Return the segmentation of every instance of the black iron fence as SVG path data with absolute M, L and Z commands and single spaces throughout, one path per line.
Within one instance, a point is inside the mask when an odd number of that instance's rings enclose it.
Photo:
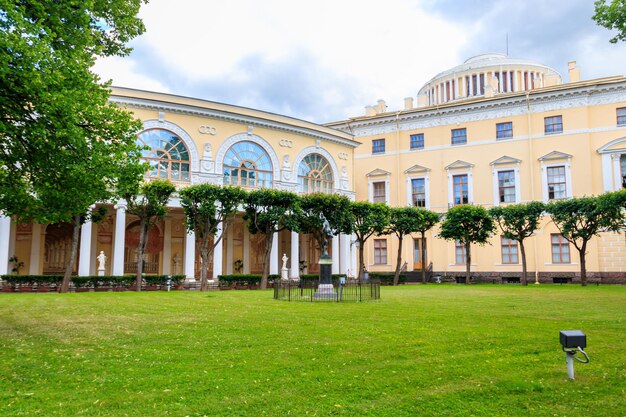
M 380 281 L 376 280 L 367 280 L 339 278 L 332 280 L 332 284 L 320 284 L 319 280 L 276 280 L 274 284 L 274 298 L 278 300 L 291 301 L 316 302 L 360 302 L 380 299 Z

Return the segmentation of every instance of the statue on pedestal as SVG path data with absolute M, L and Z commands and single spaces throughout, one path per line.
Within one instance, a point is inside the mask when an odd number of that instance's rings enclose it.
M 104 275 L 107 257 L 104 253 L 104 251 L 100 251 L 100 253 L 97 257 L 98 263 L 98 275 L 102 276 L 103 275 Z

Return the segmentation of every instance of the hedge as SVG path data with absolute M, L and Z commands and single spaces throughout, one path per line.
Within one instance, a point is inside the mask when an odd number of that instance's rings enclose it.
M 218 275 L 219 285 L 221 286 L 244 285 L 255 285 L 260 284 L 262 276 L 261 274 L 230 274 L 228 275 Z M 279 278 L 279 276 L 275 274 L 270 274 L 268 277 L 268 283 L 272 283 L 274 280 Z
M 136 281 L 135 275 L 126 275 L 122 276 L 75 276 L 71 277 L 71 281 L 76 288 L 85 287 L 120 287 L 133 285 Z M 61 284 L 63 279 L 63 275 L 2 275 L 0 278 L 10 285 L 18 285 L 57 286 Z M 144 285 L 167 285 L 167 281 L 171 276 L 172 285 L 180 285 L 185 279 L 185 275 L 146 275 L 143 277 Z

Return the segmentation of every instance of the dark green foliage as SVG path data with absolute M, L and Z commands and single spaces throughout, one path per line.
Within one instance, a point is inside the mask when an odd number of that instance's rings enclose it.
M 221 243 L 222 239 L 231 220 L 237 212 L 240 205 L 244 203 L 247 193 L 241 188 L 228 186 L 224 187 L 205 183 L 190 186 L 180 191 L 181 204 L 185 213 L 188 232 L 194 231 L 196 235 L 196 239 L 200 239 L 202 264 L 201 271 L 201 291 L 208 291 L 208 272 L 209 260 L 216 246 Z M 213 244 L 209 247 L 209 240 L 213 238 Z M 221 224 L 222 232 L 217 235 Z
M 262 281 L 262 274 L 230 274 L 228 275 L 218 275 L 219 283 L 219 287 L 227 287 L 235 285 L 251 285 L 253 286 L 260 285 Z M 272 274 L 268 276 L 268 282 L 273 283 L 277 279 L 279 279 L 279 275 Z
M 245 204 L 245 217 L 250 233 L 254 234 L 261 233 L 265 235 L 265 242 L 264 267 L 261 288 L 264 289 L 267 287 L 267 281 L 269 274 L 270 255 L 274 234 L 275 233 L 285 229 L 295 231 L 299 230 L 300 225 L 298 220 L 301 216 L 300 201 L 300 197 L 294 193 L 286 191 L 267 189 L 258 189 L 250 192 L 247 196 Z
M 622 190 L 617 192 L 609 193 L 596 197 L 585 197 L 554 201 L 547 205 L 547 210 L 550 214 L 554 223 L 563 236 L 567 240 L 577 249 L 580 258 L 581 282 L 583 286 L 587 286 L 586 267 L 586 256 L 588 242 L 602 231 L 620 231 L 624 226 L 625 219 L 624 206 L 619 204 L 626 201 L 626 192 Z
M 470 284 L 471 248 L 472 243 L 482 245 L 486 244 L 493 233 L 495 228 L 494 222 L 488 211 L 484 208 L 480 206 L 468 205 L 461 205 L 450 208 L 443 218 L 440 228 L 440 232 L 439 236 L 447 240 L 458 240 L 464 245 L 466 256 L 466 283 Z
M 328 246 L 328 236 L 323 232 L 324 218 L 328 221 L 332 236 L 341 233 L 352 234 L 352 222 L 350 214 L 350 200 L 345 196 L 334 194 L 313 193 L 301 197 L 302 216 L 299 220 L 300 228 L 300 232 L 311 234 L 317 242 L 321 253 L 323 248 Z
M 616 43 L 619 41 L 624 41 L 626 38 L 626 3 L 622 0 L 611 0 L 608 5 L 606 0 L 595 0 L 595 13 L 592 18 L 599 25 L 611 30 L 615 29 L 618 33 L 614 37 L 610 39 L 610 43 Z
M 72 276 L 71 281 L 76 288 L 84 288 L 91 287 L 95 288 L 102 287 L 127 287 L 131 285 L 135 282 L 135 275 L 126 275 L 122 276 Z M 63 275 L 4 275 L 0 277 L 4 281 L 9 285 L 25 285 L 48 286 L 57 286 L 61 285 L 63 279 Z M 185 279 L 185 275 L 145 275 L 142 282 L 147 285 L 167 285 L 167 281 L 171 278 L 171 285 L 180 285 Z
M 394 285 L 397 285 L 400 279 L 402 244 L 404 236 L 420 232 L 422 242 L 425 242 L 425 233 L 432 228 L 440 221 L 440 214 L 418 207 L 399 207 L 391 209 L 389 225 L 384 233 L 390 234 L 392 233 L 397 236 L 399 241 L 395 272 L 394 277 Z M 426 268 L 423 264 L 422 271 L 422 282 L 426 283 Z M 421 258 L 424 262 L 425 258 L 426 248 L 422 243 L 422 251 Z
M 127 209 L 127 213 L 137 216 L 139 220 L 140 236 L 137 251 L 137 268 L 136 279 L 137 291 L 141 291 L 144 253 L 147 243 L 149 230 L 154 226 L 157 221 L 165 217 L 167 210 L 167 204 L 171 195 L 175 192 L 175 186 L 170 182 L 166 180 L 152 180 L 152 181 L 140 184 L 133 182 L 124 183 L 123 196 L 128 205 Z
M 522 284 L 527 286 L 527 265 L 524 241 L 527 237 L 530 237 L 539 226 L 539 223 L 546 208 L 545 203 L 534 201 L 524 204 L 516 204 L 505 206 L 494 207 L 489 211 L 502 231 L 503 236 L 509 239 L 516 240 L 519 244 L 522 257 L 523 274 L 522 275 Z
M 373 203 L 360 201 L 362 202 L 352 202 L 349 206 L 349 214 L 352 225 L 352 230 L 356 236 L 359 243 L 359 268 L 358 277 L 362 279 L 365 269 L 364 250 L 366 241 L 374 234 L 381 235 L 389 225 L 391 208 L 383 203 Z
M 317 281 L 320 279 L 319 274 L 303 274 L 299 276 L 300 281 L 308 282 L 313 281 Z M 337 281 L 338 279 L 344 277 L 345 279 L 346 275 L 344 274 L 332 274 L 331 277 L 333 281 Z

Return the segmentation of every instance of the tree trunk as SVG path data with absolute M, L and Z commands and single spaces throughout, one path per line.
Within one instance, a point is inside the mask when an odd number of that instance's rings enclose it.
M 583 286 L 587 286 L 586 265 L 586 249 L 587 241 L 584 241 L 580 250 L 579 251 L 580 262 L 581 272 L 581 285 Z
M 522 285 L 527 286 L 528 285 L 527 276 L 527 266 L 525 248 L 523 242 L 523 240 L 520 240 L 519 243 L 522 259 L 522 269 L 523 267 L 522 276 Z
M 141 291 L 143 274 L 144 256 L 145 249 L 147 242 L 149 225 L 147 219 L 142 219 L 140 222 L 140 233 L 139 244 L 137 250 L 137 263 L 136 286 L 136 291 Z
M 399 235 L 398 238 L 398 248 L 396 264 L 393 285 L 396 286 L 399 284 L 399 278 L 401 266 L 402 258 L 402 249 L 403 235 Z
M 359 240 L 359 276 L 358 274 L 359 279 L 364 279 L 365 266 L 364 259 L 364 243 Z
M 66 263 L 64 275 L 60 291 L 61 293 L 65 293 L 69 291 L 70 282 L 71 278 L 71 274 L 74 266 L 77 254 L 81 225 L 80 215 L 74 216 L 74 220 L 72 238 L 72 243 L 69 261 Z M 84 256 L 88 256 L 91 254 L 81 254 Z
M 209 258 L 208 241 L 208 233 L 202 233 L 201 242 L 201 269 L 200 273 L 201 291 L 208 291 L 208 262 Z
M 273 241 L 274 233 L 270 232 L 266 234 L 266 245 L 264 257 L 264 265 L 263 272 L 261 280 L 260 289 L 266 289 L 267 287 L 268 278 L 270 270 L 271 253 Z
M 426 285 L 426 246 L 425 233 L 423 230 L 421 233 L 421 252 L 422 274 L 422 283 Z
M 466 279 L 465 283 L 470 285 L 470 279 L 471 275 L 470 271 L 471 265 L 471 256 L 470 243 L 466 241 L 465 245 L 466 255 Z

